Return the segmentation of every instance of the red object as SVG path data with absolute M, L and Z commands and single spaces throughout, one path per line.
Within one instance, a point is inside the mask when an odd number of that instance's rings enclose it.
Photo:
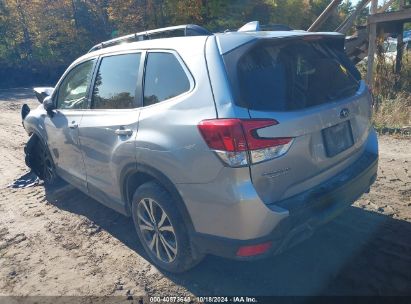
M 210 148 L 216 150 L 236 152 L 251 150 L 255 150 L 287 144 L 293 139 L 291 138 L 260 138 L 257 134 L 256 130 L 278 124 L 277 120 L 269 119 L 213 119 L 211 120 L 205 120 L 199 123 L 198 127 L 203 137 Z
M 245 246 L 239 248 L 236 255 L 242 257 L 246 257 L 253 256 L 265 253 L 271 246 L 272 244 L 272 242 L 268 242 L 264 243 L 255 245 Z

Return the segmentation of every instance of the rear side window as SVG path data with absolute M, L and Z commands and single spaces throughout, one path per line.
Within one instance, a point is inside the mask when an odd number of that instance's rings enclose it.
M 349 60 L 344 60 L 342 56 L 347 57 L 342 53 L 334 50 L 318 42 L 309 42 L 300 41 L 281 44 L 259 44 L 240 57 L 234 70 L 230 73 L 232 83 L 240 103 L 254 110 L 275 111 L 285 111 L 296 110 L 322 104 L 354 95 L 359 87 L 359 82 L 351 73 L 355 67 L 347 66 Z
M 167 53 L 154 52 L 148 54 L 145 72 L 144 87 L 144 104 L 145 106 L 154 104 L 179 95 L 190 90 L 190 82 L 183 68 L 180 63 L 174 55 L 175 54 Z
M 93 90 L 93 96 L 92 98 L 93 104 L 92 108 L 97 109 L 123 109 L 136 108 L 137 85 L 139 67 L 141 54 L 137 53 L 126 54 L 104 57 L 101 62 L 97 73 Z

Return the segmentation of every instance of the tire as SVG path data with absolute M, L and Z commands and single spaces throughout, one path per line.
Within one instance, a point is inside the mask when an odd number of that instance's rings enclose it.
M 185 226 L 180 214 L 177 210 L 175 203 L 170 193 L 156 182 L 151 181 L 140 186 L 136 191 L 133 197 L 132 206 L 132 215 L 135 227 L 139 238 L 146 252 L 153 263 L 159 268 L 172 273 L 181 273 L 193 267 L 201 261 L 202 256 L 194 257 L 191 250 L 190 240 Z
M 48 147 L 39 139 L 38 139 L 32 152 L 32 155 L 29 155 L 30 159 L 30 163 L 32 164 L 32 169 L 37 176 L 44 181 L 44 185 L 53 185 L 57 182 L 58 178 L 53 160 L 49 151 Z

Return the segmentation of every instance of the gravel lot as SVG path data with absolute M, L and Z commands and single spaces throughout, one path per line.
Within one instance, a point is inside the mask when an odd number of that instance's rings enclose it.
M 29 89 L 0 90 L 0 239 L 0 295 L 129 295 L 138 296 L 181 295 L 411 295 L 411 138 L 380 137 L 380 159 L 379 176 L 370 193 L 365 195 L 337 219 L 323 227 L 309 240 L 278 256 L 254 262 L 238 262 L 215 257 L 208 257 L 196 268 L 185 274 L 175 275 L 160 272 L 148 262 L 135 233 L 131 220 L 105 207 L 68 185 L 46 189 L 41 185 L 23 189 L 7 188 L 15 179 L 27 172 L 23 159 L 23 147 L 28 137 L 21 125 L 20 110 L 22 103 L 28 103 L 32 108 L 38 105 Z

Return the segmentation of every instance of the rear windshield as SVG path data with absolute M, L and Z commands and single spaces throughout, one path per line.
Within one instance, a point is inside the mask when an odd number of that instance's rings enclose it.
M 285 43 L 260 43 L 252 47 L 247 47 L 246 51 L 237 50 L 231 54 L 227 54 L 224 59 L 236 98 L 238 104 L 254 110 L 277 111 L 285 111 L 296 110 L 322 104 L 354 95 L 358 89 L 360 77 L 359 72 L 344 53 L 321 42 L 311 42 L 299 40 Z

